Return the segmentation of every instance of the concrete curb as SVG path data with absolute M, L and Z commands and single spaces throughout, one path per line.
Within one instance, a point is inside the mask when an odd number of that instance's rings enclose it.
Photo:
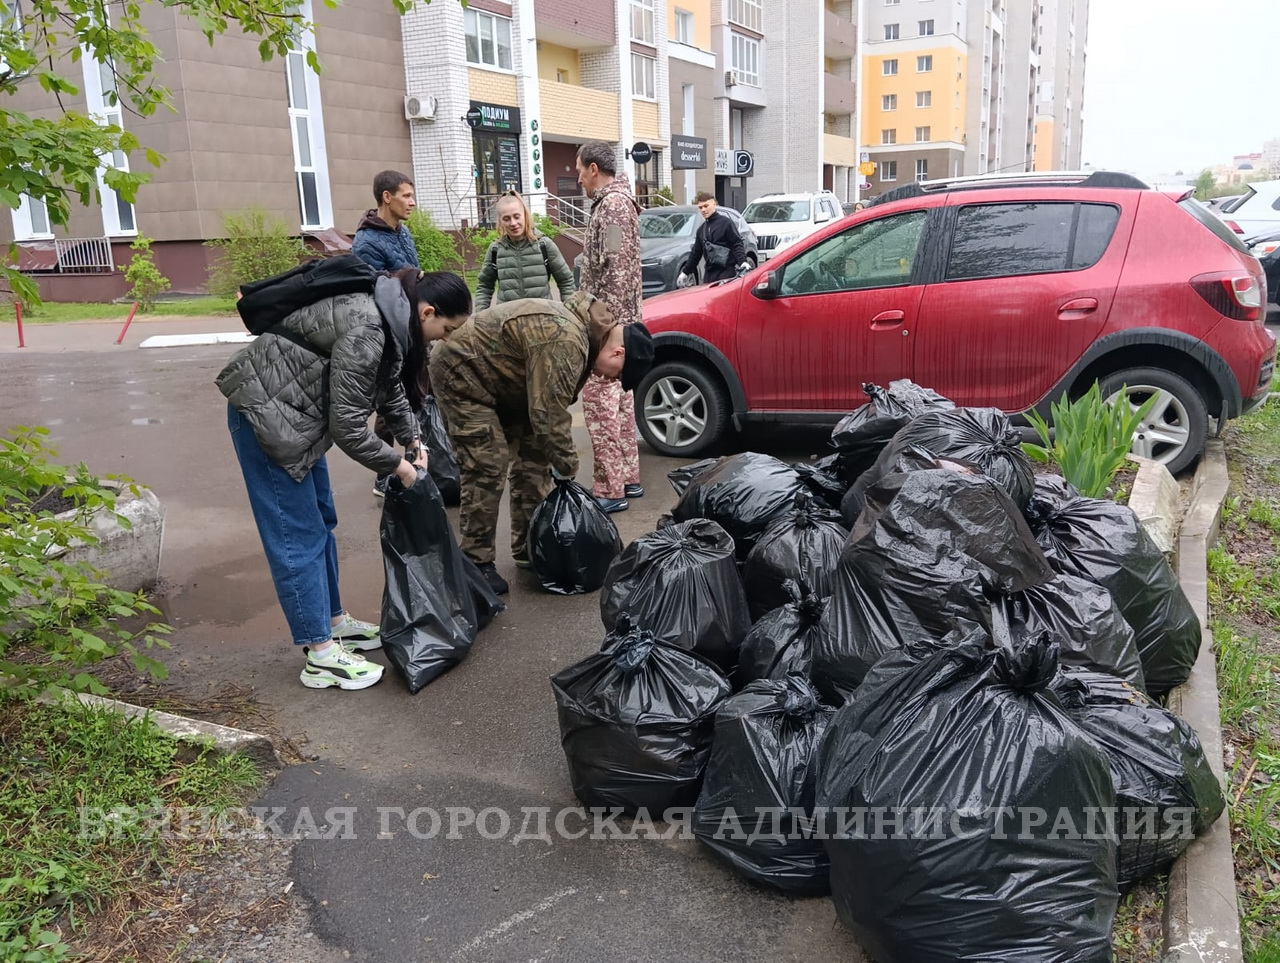
M 284 764 L 276 752 L 271 740 L 265 735 L 218 724 L 191 719 L 152 709 L 148 709 L 112 699 L 81 693 L 66 692 L 64 698 L 76 697 L 83 705 L 118 712 L 128 718 L 146 718 L 159 728 L 181 741 L 210 746 L 220 754 L 243 753 L 265 770 L 272 771 L 282 768 Z
M 1220 439 L 1211 439 L 1194 480 L 1177 545 L 1177 572 L 1182 586 L 1204 627 L 1202 647 L 1188 681 L 1169 693 L 1168 707 L 1195 728 L 1212 769 L 1226 787 L 1216 670 L 1212 637 L 1208 628 L 1207 552 L 1217 537 L 1221 511 L 1229 486 L 1225 448 Z M 1206 835 L 1194 841 L 1171 869 L 1164 913 L 1165 963 L 1239 963 L 1243 960 L 1229 815 L 1224 813 Z

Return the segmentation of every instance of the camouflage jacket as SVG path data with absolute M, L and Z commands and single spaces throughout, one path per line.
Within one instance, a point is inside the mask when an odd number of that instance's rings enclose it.
M 547 453 L 551 466 L 569 477 L 577 474 L 579 462 L 572 434 L 572 418 L 568 410 L 584 384 L 590 371 L 590 361 L 598 351 L 607 331 L 596 330 L 588 315 L 589 299 L 574 295 L 562 303 L 545 299 L 518 299 L 476 313 L 444 342 L 435 345 L 430 362 L 431 379 L 443 400 L 452 395 L 494 408 L 502 416 L 526 416 L 537 443 Z M 452 414 L 445 408 L 446 420 Z
M 642 284 L 638 214 L 640 209 L 633 196 L 628 179 L 620 174 L 610 183 L 596 192 L 589 221 L 584 251 L 584 266 L 580 273 L 580 287 L 603 301 L 619 323 L 629 323 L 641 320 Z

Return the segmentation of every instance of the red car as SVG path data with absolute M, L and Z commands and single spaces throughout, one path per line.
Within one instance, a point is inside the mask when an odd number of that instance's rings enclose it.
M 1213 417 L 1218 428 L 1266 400 L 1277 346 L 1264 324 L 1266 293 L 1263 269 L 1219 219 L 1189 197 L 1162 193 L 1123 173 L 993 175 L 905 185 L 817 232 L 742 278 L 659 296 L 644 303 L 644 320 L 655 336 L 655 365 L 637 392 L 637 421 L 648 444 L 662 455 L 698 456 L 722 442 L 729 431 L 749 422 L 831 422 L 867 400 L 859 386 L 907 377 L 966 406 L 994 406 L 1014 415 L 1033 408 L 1048 416 L 1050 402 L 1100 383 L 1105 396 L 1117 397 L 1123 385 L 1133 403 L 1160 395 L 1135 439 L 1134 450 L 1179 471 L 1201 454 Z

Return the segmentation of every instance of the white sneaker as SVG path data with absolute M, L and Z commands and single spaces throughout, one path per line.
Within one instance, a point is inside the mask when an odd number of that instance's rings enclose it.
M 379 634 L 379 626 L 354 618 L 345 612 L 340 621 L 331 628 L 331 637 L 349 651 L 369 651 L 381 648 L 382 643 Z
M 342 689 L 357 690 L 370 687 L 380 681 L 384 670 L 381 665 L 368 661 L 358 653 L 347 651 L 341 644 L 332 644 L 321 653 L 317 653 L 305 646 L 306 661 L 300 677 L 301 684 L 310 688 L 326 688 L 336 686 Z

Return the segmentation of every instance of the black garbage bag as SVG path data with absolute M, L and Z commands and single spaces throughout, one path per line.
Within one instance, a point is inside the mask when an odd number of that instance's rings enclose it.
M 590 492 L 574 481 L 561 479 L 533 513 L 529 525 L 528 542 L 532 566 L 542 585 L 549 592 L 566 595 L 594 591 L 603 584 L 612 561 L 622 549 L 621 539 L 613 522 L 601 509 Z
M 1047 583 L 993 599 L 993 605 L 1015 646 L 1046 632 L 1059 646 L 1059 658 L 1063 665 L 1086 668 L 1120 677 L 1141 691 L 1146 691 L 1142 667 L 1133 632 L 1107 590 L 1087 580 L 1067 575 L 1057 575 Z M 996 631 L 996 639 L 1001 639 L 1001 631 Z
M 701 472 L 692 479 L 671 514 L 678 522 L 698 517 L 709 518 L 719 523 L 733 537 L 739 561 L 743 560 L 770 523 L 791 508 L 797 495 L 806 488 L 793 467 L 771 456 L 749 452 L 724 457 L 714 466 Z
M 831 443 L 837 450 L 837 472 L 846 488 L 874 464 L 881 451 L 898 431 L 919 415 L 929 411 L 954 409 L 954 403 L 930 389 L 924 388 L 906 379 L 891 381 L 888 388 L 868 383 L 861 386 L 869 401 L 843 418 L 833 429 Z
M 728 672 L 736 667 L 740 646 L 751 624 L 747 601 L 735 558 L 733 541 L 720 525 L 706 518 L 671 524 L 633 540 L 611 564 L 600 595 L 602 621 L 610 627 L 625 613 L 664 643 L 695 652 Z
M 866 471 L 852 484 L 841 499 L 840 510 L 842 520 L 847 527 L 853 528 L 865 505 L 867 489 L 884 479 L 896 474 L 913 471 L 945 468 L 965 474 L 974 475 L 985 474 L 979 467 L 962 460 L 936 455 L 918 446 L 909 446 L 898 450 L 883 464 L 877 466 L 877 471 Z
M 848 487 L 838 475 L 820 466 L 819 462 L 796 462 L 791 465 L 810 494 L 825 508 L 838 511 L 847 488 Z
M 667 477 L 677 495 L 682 495 L 691 481 L 703 472 L 716 466 L 722 459 L 713 457 L 701 460 L 679 467 L 668 472 Z
M 729 683 L 713 665 L 684 650 L 659 642 L 651 632 L 638 630 L 630 618 L 624 615 L 604 643 L 602 651 L 550 677 L 557 701 L 562 743 L 574 791 L 585 806 L 620 807 L 631 813 L 644 808 L 652 818 L 672 807 L 692 805 L 696 800 L 712 744 L 715 711 L 730 693 Z
M 835 709 L 822 705 L 810 683 L 799 675 L 777 680 L 757 680 L 723 703 L 716 713 L 714 742 L 703 785 L 692 819 L 693 833 L 742 876 L 795 895 L 823 895 L 829 891 L 829 861 L 822 841 L 812 830 L 814 787 L 813 759 Z M 799 812 L 805 825 L 798 824 L 795 813 Z
M 407 491 L 393 475 L 384 500 L 380 531 L 385 577 L 380 629 L 383 651 L 413 694 L 465 658 L 476 635 L 504 606 L 475 567 L 459 549 L 451 531 L 441 495 L 428 473 L 419 469 L 417 482 Z
M 1116 793 L 1118 849 L 1117 868 L 1119 882 L 1124 885 L 1161 872 L 1220 817 L 1226 805 L 1221 786 L 1210 766 L 1195 731 L 1188 723 L 1154 703 L 1132 686 L 1113 675 L 1063 667 L 1052 686 L 1069 715 L 1106 755 Z M 1155 810 L 1154 826 L 1144 823 L 1150 810 Z
M 738 665 L 737 681 L 739 685 L 762 679 L 780 680 L 793 673 L 809 679 L 812 671 L 813 652 L 818 625 L 828 601 L 827 597 L 813 594 L 802 581 L 788 580 L 783 587 L 790 597 L 788 602 L 763 616 L 750 630 L 743 642 Z
M 1025 521 L 1005 491 L 989 477 L 969 475 L 946 468 L 893 475 L 868 490 L 868 501 L 843 550 L 831 598 L 819 626 L 814 653 L 813 679 L 828 700 L 842 704 L 879 657 L 909 641 L 943 638 L 960 618 L 991 629 L 991 599 L 1025 590 L 1049 581 L 1054 575 Z
M 839 560 L 848 532 L 840 523 L 836 513 L 816 505 L 807 493 L 797 496 L 794 508 L 771 523 L 761 536 L 743 564 L 743 580 L 753 620 L 791 601 L 792 596 L 785 587 L 787 580 L 799 580 L 820 596 L 830 596 Z
M 890 654 L 872 670 L 854 700 L 835 715 L 817 754 L 816 809 L 827 817 L 832 893 L 837 912 L 872 959 L 897 963 L 1106 963 L 1111 960 L 1110 935 L 1118 898 L 1115 871 L 1115 843 L 1098 816 L 1116 800 L 1105 757 L 1047 690 L 1057 668 L 1056 645 L 1040 642 L 1017 651 L 991 648 L 985 632 L 971 627 L 946 640 L 917 642 Z
M 1033 493 L 1035 474 L 1029 458 L 1021 449 L 1020 436 L 1004 413 L 995 408 L 956 408 L 952 410 L 936 410 L 923 413 L 897 432 L 862 479 L 867 485 L 892 473 L 891 467 L 901 451 L 914 446 L 939 456 L 972 464 L 996 481 L 1011 497 L 1020 510 L 1025 509 Z
M 1107 588 L 1135 634 L 1148 694 L 1160 696 L 1187 679 L 1198 656 L 1202 637 L 1200 622 L 1167 559 L 1143 528 L 1132 510 L 1109 500 L 1086 498 L 1062 478 L 1042 475 L 1036 479 L 1035 494 L 1028 509 L 1028 520 L 1053 569 L 1088 580 Z
M 428 470 L 448 507 L 460 504 L 460 472 L 458 463 L 448 438 L 443 418 L 434 395 L 427 394 L 417 413 L 422 442 L 428 453 Z

